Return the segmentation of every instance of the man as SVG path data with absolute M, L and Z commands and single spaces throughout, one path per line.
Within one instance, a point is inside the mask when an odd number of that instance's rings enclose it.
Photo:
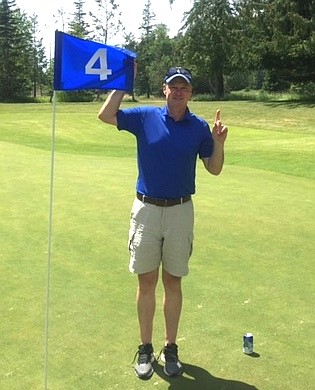
M 189 70 L 181 67 L 169 69 L 164 79 L 163 90 L 166 100 L 166 106 L 162 108 L 150 106 L 119 109 L 125 92 L 113 90 L 99 111 L 98 118 L 107 123 L 117 126 L 118 130 L 127 130 L 137 138 L 138 168 L 137 192 L 132 208 L 129 233 L 130 271 L 138 275 L 137 305 L 141 344 L 139 346 L 135 372 L 139 378 L 149 378 L 153 373 L 154 352 L 152 344 L 153 324 L 156 303 L 155 292 L 161 264 L 164 290 L 165 343 L 161 360 L 165 361 L 164 372 L 169 376 L 182 375 L 183 367 L 178 357 L 178 348 L 176 341 L 182 304 L 181 278 L 188 274 L 188 263 L 192 250 L 194 215 L 191 195 L 195 193 L 195 174 L 197 155 L 201 158 L 207 171 L 214 175 L 220 174 L 224 160 L 224 145 L 228 129 L 220 123 L 220 110 L 216 113 L 214 126 L 211 134 L 208 124 L 202 119 L 191 113 L 187 105 L 192 95 L 192 76 Z

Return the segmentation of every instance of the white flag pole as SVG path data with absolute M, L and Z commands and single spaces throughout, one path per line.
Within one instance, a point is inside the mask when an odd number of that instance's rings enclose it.
M 48 231 L 47 265 L 47 271 L 46 294 L 46 304 L 45 327 L 45 390 L 49 389 L 48 388 L 49 348 L 49 325 L 50 303 L 51 268 L 52 252 L 52 236 L 53 214 L 53 205 L 54 183 L 54 177 L 55 155 L 55 141 L 56 107 L 56 92 L 54 89 L 53 94 L 53 108 L 52 123 L 51 146 L 51 152 L 50 175 L 50 183 L 49 206 Z

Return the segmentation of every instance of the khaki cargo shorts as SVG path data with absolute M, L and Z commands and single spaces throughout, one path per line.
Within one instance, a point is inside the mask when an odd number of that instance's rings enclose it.
M 170 207 L 162 207 L 142 202 L 135 198 L 131 212 L 129 236 L 129 241 L 130 261 L 129 268 L 131 273 L 141 274 L 150 272 L 156 269 L 162 264 L 163 269 L 172 275 L 180 277 L 184 276 L 188 274 L 188 265 L 189 259 L 192 253 L 193 243 L 194 210 L 192 201 L 190 201 Z

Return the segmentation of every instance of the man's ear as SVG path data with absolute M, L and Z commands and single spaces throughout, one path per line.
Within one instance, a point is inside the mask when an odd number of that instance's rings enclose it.
M 166 95 L 166 85 L 164 82 L 163 87 L 163 94 Z

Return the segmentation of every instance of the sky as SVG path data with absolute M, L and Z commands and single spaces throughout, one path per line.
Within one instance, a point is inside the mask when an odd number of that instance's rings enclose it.
M 57 23 L 54 15 L 58 16 L 58 10 L 63 9 L 65 13 L 69 15 L 75 11 L 74 0 L 54 0 L 50 1 L 44 0 L 16 0 L 16 5 L 30 16 L 37 14 L 39 26 L 47 52 L 54 50 L 54 30 L 63 30 L 61 22 Z M 193 0 L 174 0 L 172 7 L 170 7 L 169 0 L 151 0 L 151 9 L 156 15 L 155 23 L 162 23 L 166 24 L 169 30 L 169 36 L 172 37 L 176 35 L 182 24 L 183 14 L 192 8 Z M 143 10 L 147 0 L 116 0 L 122 15 L 121 19 L 125 27 L 126 33 L 132 32 L 136 37 L 140 37 L 138 28 L 142 21 L 143 17 Z M 95 0 L 85 0 L 85 12 L 92 11 L 95 6 Z M 123 37 L 116 37 L 117 41 L 111 40 L 107 42 L 110 45 L 122 45 L 123 41 Z

